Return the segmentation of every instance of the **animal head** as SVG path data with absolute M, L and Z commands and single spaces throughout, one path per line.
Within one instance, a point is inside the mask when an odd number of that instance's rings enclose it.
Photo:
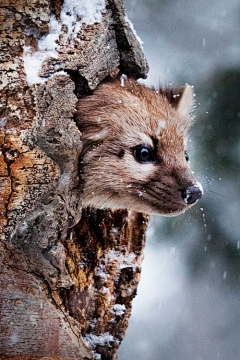
M 80 165 L 83 184 L 83 206 L 117 209 L 124 208 L 134 211 L 171 216 L 180 214 L 196 202 L 202 196 L 202 188 L 193 175 L 188 163 L 186 152 L 188 133 L 191 122 L 191 113 L 193 102 L 193 89 L 188 85 L 176 92 L 170 90 L 157 92 L 144 86 L 129 78 L 122 87 L 120 80 L 101 84 L 91 95 L 79 100 L 77 105 L 76 122 L 82 134 L 83 148 L 80 160 Z

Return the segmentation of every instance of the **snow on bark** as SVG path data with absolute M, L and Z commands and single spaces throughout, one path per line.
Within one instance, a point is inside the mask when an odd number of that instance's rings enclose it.
M 95 23 L 100 23 L 102 19 L 102 14 L 105 10 L 105 1 L 101 0 L 89 0 L 91 1 L 80 0 L 76 1 L 72 0 L 65 0 L 62 6 L 59 22 L 54 15 L 51 15 L 49 26 L 49 33 L 40 39 L 37 44 L 38 50 L 34 51 L 30 46 L 24 46 L 23 58 L 28 84 L 30 86 L 36 83 L 43 83 L 49 78 L 40 77 L 39 73 L 43 61 L 48 58 L 57 59 L 58 57 L 57 46 L 57 42 L 64 31 L 67 28 L 68 37 L 79 42 L 77 36 L 81 28 L 82 24 L 88 25 L 92 25 Z M 29 35 L 29 29 L 26 29 L 24 34 Z M 56 71 L 58 71 L 56 66 Z

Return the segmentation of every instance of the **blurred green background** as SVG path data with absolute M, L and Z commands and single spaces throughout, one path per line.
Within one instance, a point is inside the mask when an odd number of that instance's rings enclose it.
M 150 66 L 149 78 L 144 82 L 148 85 L 171 84 L 178 86 L 187 83 L 195 86 L 196 98 L 196 122 L 191 131 L 188 152 L 193 170 L 204 188 L 204 196 L 197 204 L 185 214 L 175 218 L 152 217 L 147 234 L 147 242 L 138 294 L 133 304 L 133 310 L 126 336 L 119 350 L 119 360 L 240 360 L 240 354 L 240 30 L 240 2 L 233 0 L 197 0 L 124 0 L 128 17 L 132 22 L 137 33 L 144 42 L 143 47 Z

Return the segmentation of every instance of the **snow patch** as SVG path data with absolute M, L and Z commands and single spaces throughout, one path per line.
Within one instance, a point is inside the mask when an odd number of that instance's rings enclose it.
M 103 334 L 98 336 L 93 334 L 86 334 L 84 338 L 83 339 L 84 343 L 91 349 L 97 359 L 101 360 L 101 355 L 95 352 L 94 350 L 98 344 L 99 346 L 111 348 L 113 342 L 119 344 L 119 341 L 112 336 L 109 332 L 107 332 Z
M 114 250 L 109 250 L 109 251 L 105 256 L 105 261 L 107 262 L 118 261 L 119 265 L 119 268 L 122 269 L 130 266 L 132 267 L 136 267 L 137 265 L 133 263 L 136 258 L 136 256 L 133 252 L 126 255 L 123 254 L 118 251 Z
M 0 120 L 0 127 L 5 127 L 7 118 L 6 117 L 2 117 Z
M 184 201 L 187 205 L 188 204 L 188 200 L 191 196 L 191 190 L 187 189 L 186 190 L 186 196 L 184 197 Z
M 61 30 L 61 26 L 55 18 L 54 16 L 51 16 L 50 23 L 49 25 L 50 29 L 49 34 L 38 41 L 38 51 L 34 52 L 31 46 L 24 46 L 23 58 L 25 70 L 27 78 L 28 85 L 30 86 L 36 83 L 44 83 L 48 78 L 41 77 L 38 75 L 42 65 L 43 61 L 48 58 L 58 58 L 58 53 L 56 50 L 56 41 L 59 37 Z
M 204 193 L 203 187 L 202 187 L 201 183 L 197 181 L 195 185 L 195 186 L 199 188 L 202 194 Z
M 39 72 L 41 68 L 43 61 L 48 58 L 58 58 L 57 46 L 56 41 L 59 37 L 62 31 L 61 32 L 62 25 L 66 25 L 68 29 L 68 33 L 72 39 L 76 37 L 83 23 L 90 25 L 96 22 L 101 22 L 102 13 L 105 9 L 105 0 L 65 0 L 63 4 L 60 16 L 60 21 L 57 21 L 54 15 L 51 16 L 49 26 L 49 34 L 41 38 L 38 42 L 38 51 L 34 52 L 32 48 L 27 46 L 24 47 L 23 59 L 27 80 L 29 86 L 36 83 L 44 83 L 48 78 L 39 77 Z M 26 28 L 26 34 L 30 31 Z
M 112 306 L 111 309 L 112 312 L 115 313 L 116 316 L 121 316 L 125 313 L 126 309 L 126 306 L 123 304 L 116 304 Z
M 103 294 L 110 293 L 110 292 L 109 288 L 108 288 L 104 286 L 98 291 Z
M 144 43 L 141 39 L 137 34 L 132 23 L 128 17 L 129 16 L 125 15 L 125 21 L 129 26 L 133 33 L 139 43 L 142 49 L 142 46 Z
M 67 26 L 69 32 L 75 31 L 76 32 L 80 30 L 80 24 L 84 23 L 90 25 L 94 24 L 96 22 L 101 23 L 102 13 L 105 9 L 105 0 L 65 0 L 62 9 L 60 17 L 61 23 Z M 77 20 L 81 20 L 81 23 L 80 22 L 76 25 Z M 74 26 L 76 27 L 74 31 Z
M 138 265 L 134 263 L 135 258 L 136 260 L 136 255 L 133 253 L 126 255 L 123 254 L 118 251 L 114 250 L 109 250 L 109 252 L 105 254 L 105 256 L 102 260 L 101 264 L 99 266 L 95 271 L 95 275 L 101 277 L 103 281 L 107 281 L 109 275 L 106 269 L 106 266 L 114 261 L 118 261 L 118 269 L 119 273 L 122 268 L 132 267 L 135 271 L 137 267 L 138 269 Z
M 123 74 L 122 73 L 120 80 L 121 78 L 121 85 L 123 88 L 125 84 L 125 80 L 127 80 L 127 75 Z

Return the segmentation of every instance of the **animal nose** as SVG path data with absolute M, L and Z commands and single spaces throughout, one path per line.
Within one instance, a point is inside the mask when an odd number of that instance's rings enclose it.
M 200 183 L 195 184 L 197 185 L 193 185 L 188 187 L 182 191 L 182 197 L 185 203 L 189 205 L 193 204 L 199 199 L 202 197 L 203 191 L 202 187 Z

